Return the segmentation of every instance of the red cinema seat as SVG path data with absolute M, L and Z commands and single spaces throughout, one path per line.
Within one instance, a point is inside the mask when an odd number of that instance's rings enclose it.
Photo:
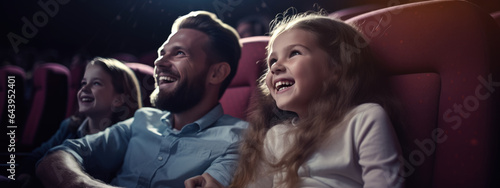
M 404 173 L 399 174 L 406 178 L 406 187 L 493 187 L 498 176 L 498 132 L 500 109 L 500 59 L 498 55 L 500 36 L 499 28 L 489 14 L 467 1 L 455 1 L 444 0 L 412 3 L 378 10 L 357 16 L 345 21 L 358 26 L 370 41 L 369 46 L 360 43 L 358 47 L 370 47 L 383 69 L 388 72 L 390 89 L 402 105 L 401 117 L 403 121 L 399 138 L 403 148 Z
M 68 101 L 66 117 L 68 117 L 72 115 L 78 110 L 78 106 L 77 95 L 79 90 L 81 86 L 81 82 L 85 72 L 86 65 L 84 64 L 79 64 L 72 67 L 71 66 L 70 73 L 70 80 L 68 97 Z
M 266 47 L 270 38 L 266 36 L 255 36 L 241 39 L 242 47 L 242 52 L 237 72 L 231 83 L 226 90 L 220 101 L 223 107 L 225 113 L 237 118 L 246 119 L 247 108 L 249 107 L 250 99 L 257 86 L 257 80 L 263 72 L 266 66 L 264 62 L 266 55 Z
M 347 8 L 338 10 L 330 13 L 328 16 L 334 18 L 341 20 L 346 20 L 355 16 L 365 13 L 375 10 L 383 8 L 383 6 L 378 4 L 367 4 L 365 5 L 361 5 Z
M 36 67 L 33 74 L 33 91 L 31 109 L 21 137 L 21 144 L 25 147 L 29 149 L 36 147 L 51 137 L 57 130 L 61 122 L 66 116 L 70 72 L 66 67 L 60 64 L 52 63 L 45 63 Z
M 154 68 L 148 65 L 139 63 L 125 63 L 135 74 L 138 80 L 141 90 L 141 94 L 143 107 L 151 107 L 150 96 L 150 94 L 154 91 L 155 87 L 154 70 Z
M 495 11 L 497 12 L 490 13 L 490 14 L 494 19 L 499 27 L 500 27 L 500 11 Z

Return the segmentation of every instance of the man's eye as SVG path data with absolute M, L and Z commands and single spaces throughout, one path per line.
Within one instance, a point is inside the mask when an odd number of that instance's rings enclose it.
M 184 55 L 186 54 L 182 51 L 178 51 L 177 50 L 176 55 Z

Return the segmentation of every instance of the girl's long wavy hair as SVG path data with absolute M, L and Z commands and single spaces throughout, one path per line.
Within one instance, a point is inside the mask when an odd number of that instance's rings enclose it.
M 128 66 L 121 62 L 115 59 L 110 58 L 106 58 L 96 57 L 87 64 L 87 68 L 90 66 L 100 66 L 105 72 L 111 76 L 111 82 L 115 91 L 116 92 L 123 95 L 124 98 L 124 102 L 122 106 L 111 109 L 112 113 L 110 119 L 106 123 L 112 125 L 116 123 L 127 119 L 133 116 L 136 110 L 142 107 L 142 101 L 141 92 L 138 80 L 135 75 L 135 74 Z M 87 116 L 84 114 L 77 112 L 70 117 L 70 122 L 69 126 L 72 131 L 76 131 Z
M 277 17 L 271 24 L 275 24 L 271 32 L 271 38 L 267 48 L 268 54 L 275 40 L 279 35 L 292 29 L 300 29 L 310 32 L 316 36 L 316 42 L 328 53 L 331 58 L 328 68 L 331 73 L 330 77 L 324 81 L 321 91 L 310 91 L 319 93 L 308 106 L 308 117 L 301 119 L 287 134 L 293 135 L 293 145 L 285 153 L 282 158 L 275 162 L 266 161 L 263 150 L 263 142 L 267 132 L 272 126 L 282 123 L 288 123 L 298 115 L 294 113 L 280 110 L 271 96 L 265 82 L 266 74 L 269 74 L 269 68 L 259 81 L 260 89 L 252 100 L 248 118 L 250 124 L 240 149 L 240 161 L 231 187 L 244 187 L 249 183 L 257 180 L 260 174 L 268 172 L 260 172 L 259 164 L 263 162 L 272 167 L 271 172 L 284 172 L 285 176 L 278 182 L 285 187 L 296 187 L 299 183 L 299 177 L 297 173 L 300 167 L 320 146 L 323 140 L 330 135 L 330 130 L 336 126 L 351 109 L 360 104 L 370 102 L 376 102 L 387 108 L 386 98 L 382 98 L 378 91 L 382 91 L 379 72 L 374 65 L 372 55 L 368 47 L 367 41 L 355 27 L 338 20 L 332 19 L 317 12 L 311 13 L 305 13 Z

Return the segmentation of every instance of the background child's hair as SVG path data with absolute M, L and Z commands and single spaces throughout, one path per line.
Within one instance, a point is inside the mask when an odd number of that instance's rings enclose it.
M 316 38 L 317 44 L 330 55 L 331 60 L 328 66 L 332 74 L 329 78 L 324 81 L 322 89 L 309 105 L 307 114 L 314 114 L 300 120 L 288 134 L 293 135 L 295 141 L 293 147 L 284 154 L 282 159 L 274 163 L 264 160 L 263 141 L 268 130 L 273 126 L 279 123 L 289 123 L 296 114 L 278 109 L 274 100 L 271 96 L 265 82 L 266 75 L 262 76 L 260 82 L 261 92 L 253 100 L 248 119 L 250 125 L 240 150 L 241 158 L 232 187 L 243 187 L 250 182 L 255 181 L 259 172 L 258 164 L 263 161 L 267 162 L 273 168 L 273 172 L 283 171 L 287 175 L 280 181 L 287 187 L 297 186 L 299 182 L 298 171 L 299 167 L 314 153 L 329 134 L 331 129 L 338 124 L 351 109 L 360 104 L 370 102 L 378 103 L 385 107 L 384 97 L 378 93 L 382 89 L 376 89 L 381 86 L 379 72 L 374 65 L 372 55 L 368 47 L 368 42 L 356 28 L 341 21 L 330 18 L 319 13 L 307 12 L 288 16 L 279 15 L 272 23 L 274 24 L 268 46 L 268 53 L 276 38 L 282 33 L 294 29 L 301 29 L 312 33 Z

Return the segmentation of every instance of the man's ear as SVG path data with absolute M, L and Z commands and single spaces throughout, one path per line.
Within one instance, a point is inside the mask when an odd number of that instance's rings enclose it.
M 209 83 L 214 84 L 218 84 L 222 83 L 229 74 L 231 70 L 230 65 L 226 62 L 221 62 L 212 65 L 209 71 L 208 78 Z

